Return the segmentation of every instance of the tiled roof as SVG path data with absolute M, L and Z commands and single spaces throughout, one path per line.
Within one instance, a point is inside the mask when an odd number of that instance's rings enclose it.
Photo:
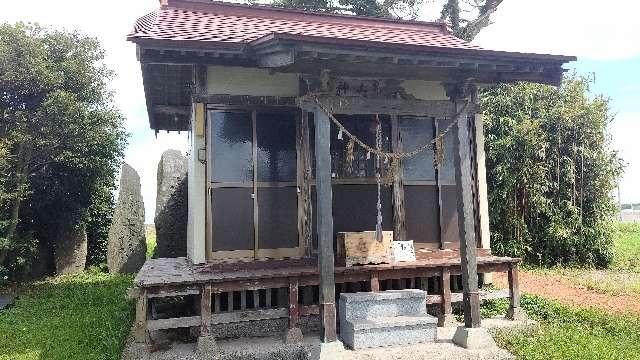
M 233 45 L 247 44 L 270 34 L 282 34 L 338 40 L 359 41 L 434 48 L 480 50 L 481 48 L 458 38 L 449 33 L 444 24 L 336 15 L 300 11 L 261 6 L 251 6 L 216 2 L 177 0 L 169 0 L 167 5 L 137 20 L 133 33 L 129 34 L 129 39 L 135 42 L 147 40 L 204 42 Z

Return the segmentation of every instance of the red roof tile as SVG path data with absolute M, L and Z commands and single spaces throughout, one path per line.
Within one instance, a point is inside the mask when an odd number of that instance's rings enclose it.
M 142 39 L 180 41 L 192 41 L 242 45 L 274 33 L 342 40 L 350 40 L 434 48 L 480 50 L 481 48 L 458 38 L 449 33 L 445 24 L 325 14 L 260 6 L 251 6 L 227 3 L 180 0 L 169 0 L 167 5 L 139 19 L 136 23 L 133 33 L 129 34 L 129 39 L 135 42 Z

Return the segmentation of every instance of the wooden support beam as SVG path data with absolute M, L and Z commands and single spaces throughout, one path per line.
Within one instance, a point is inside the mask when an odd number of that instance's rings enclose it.
M 314 122 L 315 126 L 315 162 L 316 166 L 317 222 L 318 253 L 320 305 L 321 321 L 321 342 L 332 342 L 337 340 L 336 329 L 335 286 L 332 205 L 331 170 L 330 143 L 330 119 L 322 110 L 315 108 Z
M 299 294 L 298 279 L 296 278 L 291 278 L 289 286 L 289 320 L 288 325 L 289 329 L 296 328 L 299 318 L 299 307 L 298 292 Z
M 394 174 L 393 185 L 393 217 L 394 231 L 393 235 L 395 241 L 402 240 L 407 240 L 406 229 L 405 203 L 404 196 L 403 177 L 402 160 L 398 160 L 398 167 Z M 392 144 L 392 148 L 394 152 L 402 152 L 402 147 L 401 137 L 400 135 L 398 117 L 392 114 L 391 118 Z
M 376 292 L 380 291 L 380 285 L 379 276 L 377 271 L 372 271 L 370 274 L 370 284 L 371 290 L 372 292 Z
M 206 284 L 202 287 L 201 298 L 201 311 L 200 318 L 201 322 L 200 327 L 200 332 L 201 336 L 206 336 L 210 335 L 211 331 L 211 327 L 212 313 L 211 309 L 212 291 L 212 284 Z
M 300 123 L 299 154 L 299 179 L 300 197 L 299 201 L 300 205 L 299 210 L 301 213 L 299 217 L 300 224 L 299 225 L 301 241 L 305 256 L 310 257 L 313 251 L 312 235 L 312 215 L 311 182 L 312 178 L 311 169 L 311 162 L 309 128 L 308 112 L 303 109 Z
M 442 183 L 443 177 L 441 169 L 439 167 L 435 167 L 436 188 L 437 196 L 438 201 L 436 205 L 437 207 L 438 219 L 437 228 L 438 226 L 439 245 L 440 249 L 445 249 L 445 237 L 446 233 L 445 229 L 443 225 L 445 222 L 443 210 L 443 204 Z M 433 131 L 434 137 L 439 135 L 444 129 L 446 127 L 441 124 L 444 120 L 442 120 L 435 118 L 433 124 Z
M 450 269 L 447 267 L 443 267 L 441 273 L 441 280 L 442 284 L 441 289 L 441 312 L 443 316 L 451 315 L 452 313 L 451 285 L 450 282 Z
M 518 265 L 514 263 L 509 264 L 508 277 L 509 288 L 510 304 L 510 308 L 511 310 L 520 308 L 520 296 L 518 274 Z
M 464 322 L 466 327 L 471 328 L 480 327 L 480 318 L 477 265 L 474 209 L 473 184 L 471 157 L 471 144 L 468 113 L 464 112 L 457 118 L 457 126 L 453 127 L 455 148 L 459 149 L 454 155 L 455 163 L 455 171 L 457 195 L 457 204 L 460 245 L 461 265 L 463 283 L 464 313 Z M 463 111 L 466 101 L 460 99 L 464 96 L 456 91 L 452 96 L 452 100 L 455 104 L 456 112 Z
M 138 299 L 136 305 L 136 327 L 135 336 L 137 342 L 147 342 L 147 309 L 148 303 L 147 290 L 143 287 L 139 292 Z

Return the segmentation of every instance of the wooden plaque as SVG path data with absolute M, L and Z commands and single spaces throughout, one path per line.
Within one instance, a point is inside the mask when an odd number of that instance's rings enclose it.
M 339 232 L 337 235 L 337 248 L 336 250 L 338 261 L 344 261 L 346 266 L 387 263 L 393 262 L 393 231 L 383 231 L 383 240 L 380 242 L 375 239 L 375 231 L 365 231 L 363 232 Z

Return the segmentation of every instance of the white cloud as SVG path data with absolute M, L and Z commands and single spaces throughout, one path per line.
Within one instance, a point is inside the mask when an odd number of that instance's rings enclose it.
M 143 135 L 136 138 L 127 149 L 125 156 L 125 161 L 137 171 L 141 179 L 142 194 L 145 205 L 145 223 L 152 223 L 154 218 L 157 181 L 157 166 L 162 153 L 168 149 L 173 149 L 180 150 L 185 155 L 188 148 L 188 135 L 184 131 L 179 134 L 174 132 L 170 133 L 163 132 L 159 132 L 156 138 L 152 130 L 147 130 Z
M 640 184 L 640 160 L 639 156 L 637 135 L 640 134 L 640 112 L 624 112 L 617 114 L 610 127 L 612 138 L 613 148 L 619 151 L 619 154 L 627 165 L 624 175 L 620 182 L 620 194 L 623 202 L 631 202 L 635 203 L 640 202 L 640 187 L 637 185 Z
M 640 56 L 640 22 L 637 18 L 640 8 L 640 4 L 634 1 L 620 0 L 610 0 L 605 2 L 577 0 L 545 0 L 527 1 L 510 0 L 502 3 L 493 17 L 494 23 L 481 32 L 473 42 L 483 47 L 496 50 L 560 54 L 595 59 L 619 59 Z

